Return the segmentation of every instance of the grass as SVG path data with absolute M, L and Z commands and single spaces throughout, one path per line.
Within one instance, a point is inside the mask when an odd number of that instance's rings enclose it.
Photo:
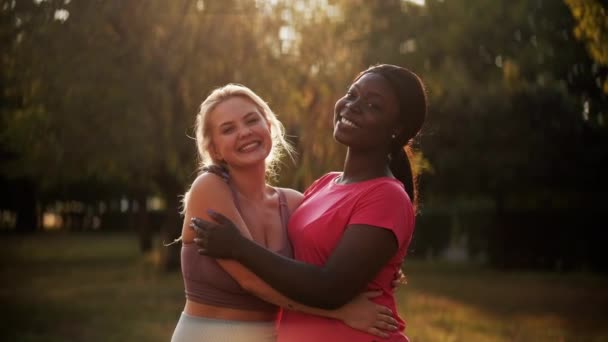
M 3 244 L 5 248 L 0 252 L 2 283 L 0 298 L 3 314 L 0 335 L 6 341 L 168 341 L 182 308 L 184 300 L 180 273 L 165 274 L 156 270 L 149 256 L 143 257 L 139 254 L 136 239 L 125 235 L 80 234 L 76 235 L 50 235 L 5 239 Z
M 0 253 L 0 303 L 2 307 L 0 334 L 5 341 L 169 341 L 184 302 L 182 281 L 179 273 L 161 273 L 154 265 L 154 254 L 139 255 L 135 238 L 124 234 L 91 234 L 50 234 L 21 237 L 2 237 L 3 247 Z M 408 261 L 405 270 L 410 283 L 398 290 L 399 306 L 408 323 L 407 334 L 413 342 L 484 341 L 492 342 L 513 341 L 588 341 L 593 342 L 608 341 L 608 278 L 590 274 L 565 274 L 530 272 L 497 272 L 471 266 L 459 266 Z
M 586 341 L 593 342 L 608 341 L 608 278 L 590 274 L 563 274 L 543 272 L 498 272 L 471 266 L 459 266 L 410 262 L 405 265 L 409 283 L 399 294 L 400 308 L 408 323 L 408 335 L 415 341 L 485 341 L 492 342 L 515 341 Z

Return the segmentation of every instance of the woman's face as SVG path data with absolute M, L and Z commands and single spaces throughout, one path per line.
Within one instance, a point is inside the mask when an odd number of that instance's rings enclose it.
M 256 163 L 263 162 L 270 152 L 272 145 L 270 130 L 270 126 L 261 112 L 255 104 L 245 97 L 236 96 L 219 103 L 209 115 L 208 122 L 210 126 L 211 137 L 210 152 L 214 160 L 223 161 L 232 167 L 247 166 Z
M 378 74 L 367 73 L 351 85 L 345 96 L 338 100 L 335 105 L 334 116 L 334 139 L 352 149 L 384 149 L 390 147 L 391 135 L 399 133 L 400 125 L 398 121 L 399 109 L 398 100 L 388 81 Z

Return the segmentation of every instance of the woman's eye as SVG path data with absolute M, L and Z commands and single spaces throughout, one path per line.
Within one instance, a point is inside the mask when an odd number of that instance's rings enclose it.
M 355 94 L 353 92 L 349 91 L 348 91 L 345 96 L 345 98 L 351 99 L 355 97 Z
M 249 125 L 257 123 L 260 120 L 257 118 L 253 118 L 255 119 L 249 119 L 247 122 L 247 124 L 251 124 Z
M 222 134 L 228 134 L 234 131 L 233 127 L 228 127 L 230 128 L 226 128 L 221 131 Z
M 375 110 L 378 110 L 380 108 L 377 104 L 371 103 L 369 103 L 367 104 L 368 108 Z

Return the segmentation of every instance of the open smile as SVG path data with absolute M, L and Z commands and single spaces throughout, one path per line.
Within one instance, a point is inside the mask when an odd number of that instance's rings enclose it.
M 360 126 L 351 120 L 348 119 L 342 115 L 339 116 L 338 122 L 349 127 L 354 128 L 360 128 Z
M 241 145 L 237 148 L 237 151 L 245 153 L 248 152 L 252 151 L 256 149 L 260 146 L 261 146 L 261 142 L 259 141 L 254 141 Z

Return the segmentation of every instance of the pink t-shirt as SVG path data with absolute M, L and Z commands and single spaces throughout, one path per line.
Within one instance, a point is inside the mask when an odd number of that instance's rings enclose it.
M 334 182 L 341 173 L 329 173 L 316 181 L 306 190 L 303 202 L 292 215 L 289 223 L 288 230 L 294 251 L 294 257 L 298 260 L 317 265 L 324 265 L 339 242 L 345 230 L 352 224 L 365 224 L 392 230 L 398 242 L 398 251 L 367 286 L 367 290 L 382 290 L 382 295 L 373 299 L 376 303 L 384 305 L 397 313 L 393 289 L 391 284 L 405 256 L 414 228 L 414 214 L 411 202 L 402 184 L 398 180 L 388 177 L 384 177 L 351 184 L 338 184 Z M 278 342 L 343 341 L 355 342 L 384 341 L 409 341 L 403 333 L 406 324 L 401 318 L 396 317 L 399 323 L 399 330 L 391 335 L 389 339 L 381 339 L 361 331 L 350 328 L 341 321 L 284 309 L 279 323 Z

